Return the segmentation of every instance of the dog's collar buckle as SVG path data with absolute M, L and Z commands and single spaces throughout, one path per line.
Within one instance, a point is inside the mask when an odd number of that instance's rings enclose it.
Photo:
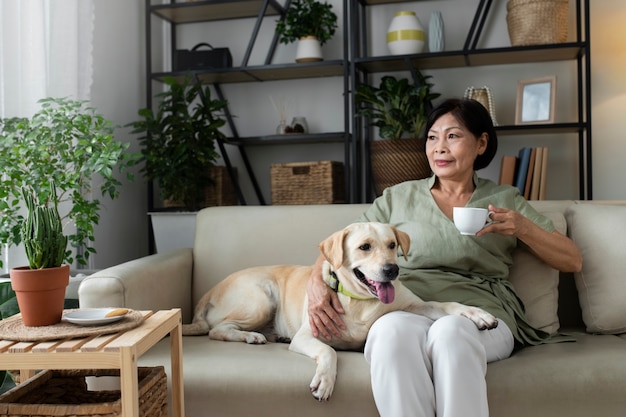
M 328 284 L 328 285 L 334 292 L 338 292 L 339 290 L 340 283 L 338 278 L 337 277 L 335 272 L 331 270 L 330 273 L 330 278 Z

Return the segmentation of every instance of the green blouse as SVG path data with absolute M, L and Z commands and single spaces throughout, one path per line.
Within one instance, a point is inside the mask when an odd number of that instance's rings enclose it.
M 426 179 L 406 182 L 386 189 L 362 215 L 358 221 L 375 221 L 392 224 L 410 235 L 411 243 L 407 258 L 399 257 L 400 278 L 407 287 L 424 300 L 441 301 L 453 301 L 482 308 L 505 322 L 511 330 L 518 343 L 532 345 L 544 342 L 549 338 L 548 334 L 531 326 L 526 319 L 523 304 L 508 281 L 509 269 L 512 263 L 512 253 L 518 243 L 516 237 L 488 234 L 480 237 L 461 235 L 452 221 L 440 210 L 430 191 L 435 182 L 435 176 Z M 546 231 L 551 232 L 556 229 L 551 221 L 537 212 L 520 194 L 516 187 L 496 184 L 492 181 L 480 178 L 475 173 L 474 180 L 476 188 L 466 206 L 487 208 L 489 204 L 499 207 L 512 209 L 524 215 Z

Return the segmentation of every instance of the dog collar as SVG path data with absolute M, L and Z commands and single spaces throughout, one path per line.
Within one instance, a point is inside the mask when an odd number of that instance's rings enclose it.
M 328 276 L 327 285 L 334 291 L 345 295 L 351 298 L 361 300 L 366 300 L 366 298 L 360 297 L 352 293 L 345 288 L 339 280 L 335 272 L 330 269 Z

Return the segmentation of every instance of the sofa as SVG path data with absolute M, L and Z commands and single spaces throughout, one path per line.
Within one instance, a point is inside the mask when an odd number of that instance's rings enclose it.
M 536 201 L 532 205 L 553 220 L 558 229 L 575 239 L 583 254 L 583 269 L 579 274 L 559 273 L 540 261 L 521 246 L 516 249 L 510 279 L 524 302 L 528 317 L 536 327 L 568 335 L 576 341 L 542 345 L 519 350 L 508 359 L 488 364 L 487 376 L 490 417 L 556 417 L 623 416 L 626 411 L 626 208 L 626 202 Z M 194 247 L 179 249 L 134 260 L 99 271 L 83 280 L 79 289 L 79 301 L 82 308 L 113 306 L 155 310 L 181 307 L 184 322 L 191 322 L 194 305 L 204 293 L 230 273 L 251 266 L 288 263 L 308 265 L 313 263 L 318 253 L 317 244 L 333 232 L 346 226 L 368 206 L 363 204 L 343 205 L 214 207 L 201 210 L 196 219 Z M 318 402 L 311 396 L 308 386 L 316 368 L 313 359 L 288 351 L 288 345 L 279 343 L 257 345 L 209 340 L 206 336 L 183 337 L 186 416 L 244 416 L 293 417 L 346 416 L 374 417 L 378 415 L 371 392 L 369 367 L 361 352 L 343 351 L 338 353 L 338 376 L 334 394 L 328 402 Z M 164 340 L 140 358 L 140 365 L 169 365 L 169 342 Z

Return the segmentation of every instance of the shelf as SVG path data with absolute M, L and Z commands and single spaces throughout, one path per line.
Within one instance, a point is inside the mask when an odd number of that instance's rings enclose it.
M 574 122 L 570 123 L 539 124 L 519 125 L 510 125 L 496 126 L 496 131 L 498 135 L 508 135 L 543 134 L 566 133 L 578 133 L 589 127 L 584 123 L 577 123 Z
M 263 4 L 263 0 L 211 0 L 207 1 L 189 1 L 185 3 L 178 3 L 158 5 L 154 5 L 150 7 L 151 12 L 157 15 L 167 21 L 175 24 L 205 22 L 212 21 L 257 17 Z M 274 0 L 270 0 L 265 15 L 270 16 L 280 15 L 285 9 Z
M 173 77 L 181 81 L 187 74 L 197 75 L 199 80 L 203 83 L 208 84 L 216 83 L 220 84 L 229 83 L 258 82 L 297 79 L 329 77 L 344 77 L 345 69 L 343 60 L 329 60 L 324 61 L 305 63 L 292 63 L 252 66 L 180 72 L 164 72 L 151 74 L 153 79 L 159 81 L 163 81 L 165 77 Z
M 363 4 L 368 6 L 386 4 L 403 3 L 415 1 L 421 1 L 419 0 L 358 0 Z
M 355 58 L 354 61 L 358 68 L 363 69 L 370 73 L 398 71 L 406 71 L 412 67 L 421 69 L 435 69 L 497 65 L 548 62 L 553 61 L 574 60 L 585 53 L 585 43 L 564 43 L 560 44 L 533 46 L 495 48 L 465 51 L 450 51 L 435 53 L 427 53 L 412 55 Z
M 346 133 L 342 132 L 332 132 L 330 133 L 304 134 L 294 134 L 272 135 L 252 137 L 232 138 L 227 138 L 226 143 L 238 146 L 271 145 L 313 144 L 326 143 L 344 143 Z

